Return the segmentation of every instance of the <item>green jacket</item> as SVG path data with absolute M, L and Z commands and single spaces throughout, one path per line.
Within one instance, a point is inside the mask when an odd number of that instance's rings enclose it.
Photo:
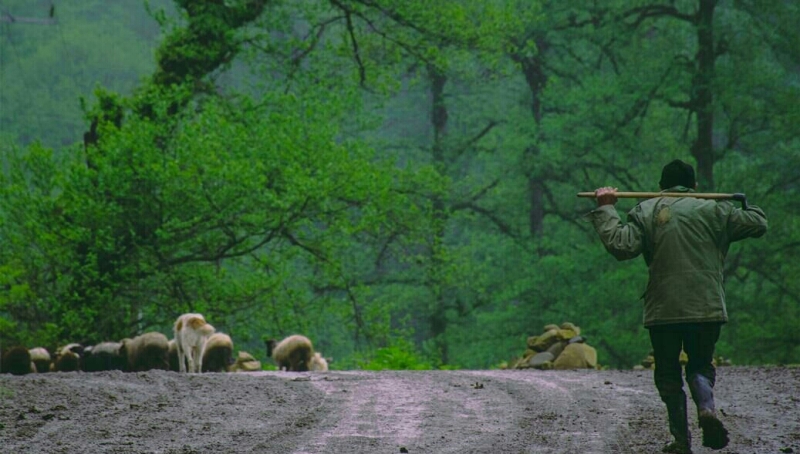
M 613 204 L 599 207 L 588 215 L 608 252 L 619 260 L 628 260 L 642 254 L 649 269 L 649 280 L 644 295 L 644 323 L 646 327 L 657 325 L 692 322 L 724 322 L 728 321 L 723 284 L 723 267 L 730 243 L 749 237 L 758 238 L 767 231 L 767 215 L 759 208 L 750 204 L 747 210 L 739 209 L 731 202 L 690 198 L 660 197 L 643 201 L 628 213 L 627 223 L 623 224 Z M 670 192 L 694 192 L 684 187 L 679 186 L 666 190 Z

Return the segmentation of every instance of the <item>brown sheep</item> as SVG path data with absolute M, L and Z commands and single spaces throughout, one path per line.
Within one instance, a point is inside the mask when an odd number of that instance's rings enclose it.
M 15 375 L 24 375 L 35 371 L 35 366 L 31 359 L 30 351 L 26 348 L 21 346 L 15 346 L 10 348 L 2 354 L 2 358 L 0 360 L 0 373 L 9 373 Z
M 148 332 L 136 337 L 132 339 L 122 339 L 119 353 L 125 364 L 125 370 L 129 372 L 145 371 L 153 369 L 169 370 L 168 351 L 169 349 L 167 337 L 163 334 L 158 332 Z
M 233 343 L 230 337 L 226 334 L 217 332 L 211 335 L 205 343 L 203 348 L 202 357 L 202 372 L 225 372 L 234 361 L 232 359 Z
M 273 339 L 266 340 L 267 352 L 267 356 L 272 357 L 279 369 L 289 371 L 309 371 L 309 364 L 314 352 L 312 343 L 307 337 L 300 335 L 291 335 L 278 343 Z
M 45 373 L 50 371 L 51 361 L 51 355 L 45 348 L 41 347 L 35 347 L 37 348 L 30 349 L 29 352 L 31 356 L 31 360 L 35 365 L 38 373 Z

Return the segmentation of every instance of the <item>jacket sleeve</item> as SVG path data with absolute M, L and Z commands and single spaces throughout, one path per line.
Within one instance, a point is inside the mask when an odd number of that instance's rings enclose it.
M 750 205 L 747 210 L 739 208 L 733 208 L 728 216 L 727 223 L 728 238 L 731 243 L 748 237 L 757 238 L 763 236 L 767 229 L 767 219 L 763 210 L 756 206 Z
M 619 261 L 636 258 L 642 251 L 643 239 L 643 232 L 633 211 L 628 216 L 628 222 L 623 224 L 616 208 L 612 205 L 604 205 L 590 212 L 587 216 L 593 224 L 595 229 L 607 251 L 613 255 Z

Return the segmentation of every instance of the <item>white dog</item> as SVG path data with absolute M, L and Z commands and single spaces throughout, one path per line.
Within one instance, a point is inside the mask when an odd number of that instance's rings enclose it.
M 187 363 L 188 365 L 188 372 L 201 372 L 202 368 L 202 355 L 203 347 L 207 339 L 215 332 L 215 328 L 206 322 L 203 315 L 195 313 L 189 313 L 179 316 L 174 325 L 174 336 L 176 343 L 180 372 L 187 372 Z

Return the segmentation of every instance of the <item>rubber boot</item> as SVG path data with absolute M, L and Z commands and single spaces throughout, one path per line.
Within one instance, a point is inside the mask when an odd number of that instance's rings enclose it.
M 688 381 L 689 388 L 693 399 L 697 407 L 699 425 L 703 432 L 703 445 L 712 449 L 718 450 L 727 446 L 729 442 L 728 432 L 716 415 L 713 393 L 713 387 L 710 380 L 706 377 L 697 373 L 691 377 Z
M 692 454 L 691 445 L 691 436 L 689 430 L 688 423 L 686 397 L 682 392 L 681 395 L 667 397 L 662 399 L 665 403 L 667 407 L 669 423 L 669 429 L 674 438 L 674 441 L 665 446 L 662 451 L 666 453 L 681 454 Z

